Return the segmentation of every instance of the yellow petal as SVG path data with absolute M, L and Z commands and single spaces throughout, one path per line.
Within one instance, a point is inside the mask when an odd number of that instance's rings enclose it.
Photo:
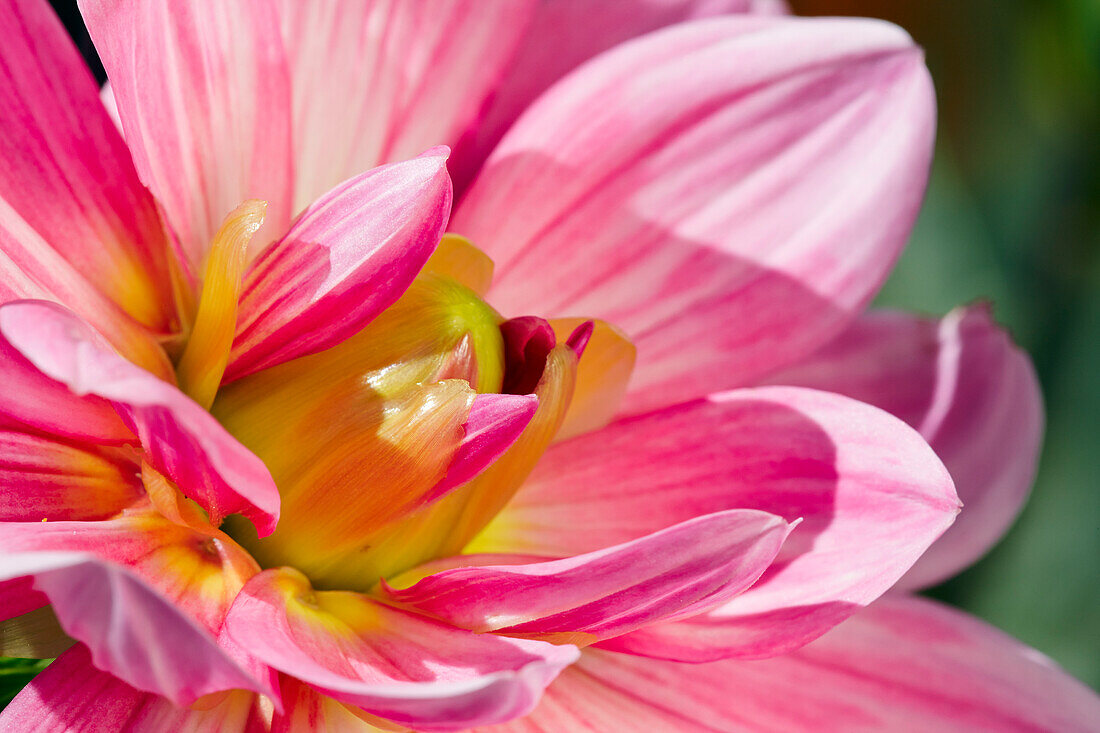
M 626 335 L 616 327 L 602 320 L 593 320 L 594 328 L 577 366 L 576 382 L 571 403 L 554 441 L 559 441 L 601 428 L 613 419 L 625 392 L 636 360 L 636 348 Z M 589 319 L 575 318 L 559 318 L 550 321 L 559 343 L 563 343 L 576 328 Z
M 236 328 L 238 299 L 240 295 L 242 274 L 247 261 L 246 247 L 263 222 L 267 203 L 259 200 L 247 200 L 228 215 L 214 238 L 206 263 L 202 290 L 193 329 L 177 368 L 180 388 L 197 402 L 207 408 L 212 404 L 226 366 Z
M 390 577 L 435 558 L 460 552 L 512 497 L 532 470 L 559 428 L 570 403 L 577 366 L 577 357 L 569 346 L 562 344 L 551 349 L 535 393 L 539 399 L 538 409 L 522 435 L 511 448 L 483 473 L 434 504 L 390 526 L 368 539 L 373 548 L 367 559 L 370 573 L 376 577 Z
M 282 501 L 280 521 L 275 533 L 261 540 L 235 521 L 228 526 L 265 568 L 288 564 L 306 573 L 319 587 L 366 590 L 376 579 L 363 576 L 363 560 L 372 553 L 367 536 L 410 511 L 444 475 L 464 434 L 463 428 L 475 394 L 465 380 L 450 380 L 414 388 L 387 400 L 369 391 L 349 392 L 318 403 L 289 434 L 251 446 L 267 464 L 279 488 Z
M 437 248 L 424 267 L 422 271 L 446 276 L 463 285 L 479 295 L 484 295 L 491 285 L 494 268 L 494 263 L 488 256 L 464 237 L 449 232 L 443 236 Z

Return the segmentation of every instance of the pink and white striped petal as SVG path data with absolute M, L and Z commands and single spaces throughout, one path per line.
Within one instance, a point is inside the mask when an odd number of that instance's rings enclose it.
M 397 590 L 385 587 L 388 596 L 407 608 L 477 632 L 495 631 L 512 636 L 568 641 L 583 645 L 632 631 L 648 624 L 694 615 L 732 598 L 751 586 L 771 564 L 789 531 L 787 523 L 775 515 L 751 510 L 733 510 L 703 516 L 621 545 L 567 559 L 539 563 L 454 568 L 425 577 L 409 588 Z
M 759 388 L 730 391 L 644 415 L 620 419 L 602 430 L 552 446 L 515 498 L 467 551 L 565 557 L 627 541 L 700 515 L 732 509 L 755 509 L 802 522 L 785 542 L 779 556 L 755 585 L 724 605 L 692 619 L 656 625 L 602 643 L 633 651 L 638 635 L 665 639 L 664 656 L 702 661 L 730 656 L 763 657 L 786 652 L 815 638 L 888 590 L 953 520 L 959 506 L 949 475 L 933 452 L 913 429 L 881 410 L 838 395 L 797 388 Z M 705 638 L 695 630 L 704 624 L 709 633 Z
M 246 689 L 274 696 L 274 691 L 239 667 L 217 644 L 215 638 L 137 576 L 122 567 L 79 552 L 6 552 L 0 562 L 0 581 L 33 577 L 33 586 L 48 598 L 64 631 L 88 646 L 94 665 L 143 690 L 165 696 L 178 705 L 189 705 L 203 695 L 230 689 Z
M 87 520 L 105 519 L 118 513 L 144 496 L 139 467 L 123 450 L 66 440 L 20 429 L 0 427 L 0 521 Z
M 280 496 L 264 464 L 230 435 L 208 412 L 174 387 L 116 354 L 90 327 L 65 308 L 43 301 L 20 301 L 0 306 L 0 332 L 10 345 L 47 376 L 65 385 L 77 396 L 92 395 L 109 401 L 144 449 L 146 459 L 159 471 L 172 479 L 184 493 L 206 509 L 215 525 L 228 514 L 240 513 L 251 519 L 262 537 L 273 530 L 278 518 Z
M 1042 436 L 1043 414 L 1040 387 L 1028 356 L 1013 344 L 1010 337 L 994 323 L 986 306 L 957 309 L 939 321 L 891 311 L 867 314 L 833 342 L 800 364 L 768 377 L 768 383 L 806 386 L 841 393 L 879 407 L 905 420 L 925 437 L 952 475 L 963 509 L 955 524 L 927 551 L 895 588 L 911 589 L 931 585 L 955 574 L 980 557 L 1003 535 L 1022 507 L 1033 481 Z
M 191 733 L 266 733 L 267 727 L 255 695 L 244 691 L 232 691 L 210 705 L 201 704 L 195 709 L 178 706 L 165 697 L 136 689 L 108 673 L 96 668 L 86 647 L 78 645 L 57 659 L 31 682 L 0 714 L 0 728 L 28 733 L 54 733 L 59 730 L 68 733 L 144 733 L 148 731 L 187 731 Z
M 440 498 L 453 489 L 471 480 L 488 468 L 513 445 L 533 418 L 538 406 L 538 397 L 532 394 L 517 395 L 505 394 L 478 394 L 474 399 L 463 428 L 465 433 L 443 478 L 421 500 L 422 504 L 428 504 Z
M 267 201 L 266 241 L 282 234 L 290 220 L 293 184 L 289 74 L 274 5 L 267 0 L 250 0 L 227 4 L 194 3 L 187 0 L 79 0 L 82 15 L 111 82 L 125 136 L 141 179 L 156 196 L 192 274 L 200 272 L 202 257 L 226 214 L 247 198 Z
M 331 347 L 357 332 L 402 295 L 433 252 L 442 235 L 451 207 L 451 183 L 445 167 L 449 149 L 438 146 L 411 160 L 375 168 L 335 187 L 306 209 L 279 241 L 262 253 L 246 274 L 238 312 L 237 332 L 225 378 L 226 382 L 286 361 Z
M 71 306 L 112 337 L 115 331 L 141 333 L 139 323 L 155 332 L 167 332 L 175 313 L 167 273 L 165 237 L 151 195 L 142 187 L 125 144 L 100 103 L 94 79 L 46 2 L 4 0 L 0 5 L 0 155 L 0 300 L 46 296 Z
M 807 355 L 844 328 L 872 297 L 900 252 L 920 205 L 930 163 L 935 121 L 933 90 L 919 50 L 902 30 L 883 22 L 845 19 L 797 19 L 733 16 L 684 24 L 633 41 L 594 59 L 543 94 L 502 140 L 458 208 L 449 229 L 475 241 L 497 264 L 489 299 L 501 312 L 600 317 L 622 328 L 638 348 L 638 360 L 623 410 L 637 412 L 742 384 Z
M 778 14 L 785 11 L 783 0 L 621 0 L 594 3 L 589 0 L 556 0 L 540 3 L 504 76 L 481 117 L 458 146 L 450 169 L 456 181 L 456 191 L 464 190 L 506 130 L 535 99 L 555 82 L 587 60 L 628 40 L 676 23 L 728 13 Z
M 300 210 L 331 187 L 380 164 L 408 158 L 435 144 L 456 144 L 478 117 L 504 73 L 531 19 L 537 0 L 422 0 L 393 3 L 364 0 L 331 0 L 319 3 L 278 0 L 279 11 L 292 80 L 295 210 Z
M 532 710 L 542 691 L 563 668 L 577 659 L 576 647 L 472 633 L 390 607 L 361 594 L 335 591 L 314 591 L 305 577 L 291 568 L 263 571 L 246 585 L 226 619 L 230 635 L 269 665 L 294 676 L 323 693 L 387 719 L 420 730 L 459 730 L 506 721 Z
M 1100 718 L 1100 698 L 1036 651 L 973 618 L 927 600 L 895 597 L 881 600 L 809 646 L 777 659 L 749 662 L 734 660 L 696 665 L 657 661 L 604 652 L 585 652 L 581 661 L 560 676 L 533 714 L 511 724 L 488 729 L 498 733 L 609 733 L 622 730 L 642 730 L 663 733 L 691 730 L 767 733 L 918 731 L 1017 733 L 1021 731 L 1058 731 L 1062 733 L 1088 733 Z

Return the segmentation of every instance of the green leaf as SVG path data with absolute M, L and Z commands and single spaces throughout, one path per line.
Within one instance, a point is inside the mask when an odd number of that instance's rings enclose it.
M 4 707 L 40 672 L 54 660 L 50 659 L 28 659 L 5 657 L 0 657 L 0 710 Z

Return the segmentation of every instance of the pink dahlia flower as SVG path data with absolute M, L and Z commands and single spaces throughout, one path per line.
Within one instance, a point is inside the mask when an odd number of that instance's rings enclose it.
M 891 312 L 860 315 L 904 245 L 925 187 L 934 131 L 933 92 L 919 51 L 902 31 L 881 22 L 786 19 L 777 4 L 734 0 L 458 0 L 391 2 L 84 0 L 83 13 L 109 74 L 121 134 L 44 0 L 0 0 L 0 549 L 0 654 L 57 658 L 0 716 L 3 730 L 464 730 L 564 731 L 1087 730 L 1100 718 L 1098 699 L 1039 655 L 958 612 L 901 594 L 950 575 L 980 555 L 1012 520 L 1030 484 L 1042 423 L 1031 365 L 979 307 L 933 321 Z

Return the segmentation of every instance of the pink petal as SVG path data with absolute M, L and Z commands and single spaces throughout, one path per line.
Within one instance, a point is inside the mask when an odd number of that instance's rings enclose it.
M 0 413 L 6 420 L 26 425 L 45 433 L 98 443 L 117 444 L 134 440 L 132 435 L 108 402 L 92 395 L 78 396 L 61 384 L 42 373 L 10 344 L 0 332 L 0 382 L 4 387 L 0 402 Z
M 141 689 L 165 696 L 178 704 L 187 705 L 203 695 L 236 687 L 273 695 L 273 691 L 241 669 L 198 624 L 178 611 L 173 603 L 124 568 L 80 553 L 68 552 L 5 553 L 0 563 L 0 580 L 34 576 L 34 587 L 48 597 L 62 627 L 71 636 L 88 645 L 94 665 Z
M 104 519 L 135 503 L 145 493 L 140 481 L 140 467 L 122 450 L 74 442 L 22 430 L 0 427 L 0 521 L 78 520 Z
M 736 510 L 703 516 L 621 545 L 567 559 L 532 564 L 457 568 L 430 575 L 404 591 L 386 588 L 389 596 L 411 609 L 477 632 L 496 631 L 517 636 L 552 638 L 558 634 L 575 641 L 611 638 L 654 622 L 694 615 L 733 597 L 752 585 L 775 558 L 789 530 L 787 523 L 772 514 L 748 510 Z
M 101 338 L 73 314 L 57 305 L 41 301 L 22 301 L 0 306 L 0 334 L 45 375 L 64 384 L 77 396 L 92 395 L 108 400 L 139 440 L 151 465 L 172 479 L 186 495 L 205 507 L 215 524 L 230 513 L 242 513 L 255 523 L 262 537 L 272 531 L 278 518 L 279 499 L 276 487 L 263 463 L 230 435 L 210 414 L 171 385 L 120 357 L 103 344 Z
M 917 433 L 897 419 L 877 409 L 837 395 L 795 388 L 761 388 L 732 391 L 612 423 L 605 429 L 552 446 L 513 501 L 467 551 L 567 556 L 626 541 L 703 514 L 737 508 L 767 511 L 790 521 L 803 520 L 787 539 L 777 559 L 753 587 L 717 609 L 692 619 L 652 626 L 605 643 L 617 649 L 635 649 L 638 635 L 662 638 L 666 657 L 708 660 L 725 656 L 759 657 L 782 653 L 818 636 L 885 592 L 951 523 L 959 506 L 947 471 Z
M 278 4 L 291 72 L 296 186 L 296 211 L 341 181 L 381 164 L 410 157 L 432 145 L 456 143 L 477 116 L 504 73 L 530 20 L 536 0 L 422 0 L 411 2 L 365 4 L 351 0 L 330 0 L 321 4 L 281 0 Z
M 478 394 L 474 399 L 464 427 L 465 435 L 458 447 L 445 475 L 433 489 L 421 500 L 425 503 L 429 503 L 441 497 L 451 490 L 471 480 L 491 466 L 499 457 L 513 445 L 530 422 L 538 407 L 538 398 L 532 394 L 522 395 Z
M 262 712 L 256 704 L 257 696 L 241 691 L 233 692 L 212 706 L 200 705 L 200 710 L 178 707 L 165 697 L 141 691 L 94 667 L 86 646 L 78 645 L 60 657 L 33 680 L 0 714 L 0 728 L 28 733 L 98 733 L 109 730 L 115 733 L 144 733 L 148 731 L 191 731 L 207 733 L 260 733 L 266 730 Z
M 6 3 L 0 26 L 0 152 L 0 301 L 30 297 L 55 299 L 73 307 L 116 342 L 150 337 L 147 329 L 166 330 L 175 311 L 166 271 L 165 240 L 152 198 L 139 182 L 127 149 L 101 105 L 94 80 L 46 2 Z
M 458 730 L 507 720 L 533 709 L 543 688 L 578 655 L 576 648 L 467 632 L 386 606 L 361 595 L 343 592 L 314 592 L 303 575 L 289 568 L 265 571 L 249 581 L 226 618 L 229 632 L 243 646 L 252 650 L 266 663 L 299 678 L 321 692 L 385 718 L 423 730 Z
M 239 308 L 237 333 L 225 382 L 270 366 L 333 346 L 359 330 L 402 295 L 437 246 L 451 209 L 451 185 L 446 170 L 447 148 L 433 148 L 417 158 L 373 169 L 338 186 L 304 211 L 281 240 L 266 250 L 247 273 Z
M 541 3 L 486 110 L 458 147 L 451 168 L 456 180 L 456 189 L 464 189 L 508 127 L 542 92 L 583 62 L 626 41 L 675 23 L 726 13 L 776 13 L 784 11 L 782 0 L 625 0 L 595 3 L 590 0 L 556 0 Z
M 883 599 L 816 642 L 781 658 L 751 662 L 732 660 L 696 666 L 609 653 L 585 652 L 580 663 L 562 673 L 533 714 L 510 725 L 491 729 L 503 733 L 694 730 L 787 733 L 830 731 L 930 731 L 1008 733 L 1024 731 L 1058 731 L 1062 733 L 1093 732 L 1100 717 L 1100 698 L 1037 652 L 977 620 L 933 602 L 909 598 Z
M 496 261 L 496 280 L 488 298 L 502 312 L 598 316 L 622 328 L 638 347 L 638 361 L 623 410 L 636 412 L 738 385 L 804 356 L 836 334 L 869 302 L 905 242 L 920 204 L 930 162 L 935 116 L 931 85 L 919 51 L 904 32 L 883 22 L 842 19 L 767 19 L 732 17 L 688 23 L 655 33 L 598 57 L 544 94 L 501 141 L 456 212 L 449 229 L 474 241 Z
M 985 553 L 1004 534 L 1024 503 L 1034 477 L 1043 428 L 1042 399 L 1038 382 L 1028 356 L 993 321 L 986 307 L 960 308 L 939 321 L 898 313 L 875 313 L 864 317 L 833 342 L 801 364 L 768 377 L 770 383 L 801 385 L 841 393 L 885 409 L 919 430 L 951 473 L 964 508 L 957 521 L 898 584 L 901 589 L 928 586 L 954 575 Z
M 290 83 L 275 7 L 265 0 L 252 0 L 226 5 L 174 0 L 79 0 L 84 19 L 109 76 L 125 134 L 142 181 L 153 191 L 187 261 L 196 268 L 225 216 L 246 198 L 268 201 L 266 228 L 270 238 L 283 232 L 291 216 L 292 174 Z
M 45 552 L 75 552 L 86 553 L 107 562 L 123 566 L 170 601 L 181 611 L 213 634 L 221 633 L 226 613 L 243 584 L 259 570 L 254 561 L 241 547 L 221 533 L 205 534 L 171 522 L 154 511 L 136 509 L 113 519 L 98 521 L 58 521 L 0 522 L 0 550 L 6 553 Z M 6 605 L 2 613 L 14 615 L 44 605 L 45 598 L 39 596 L 20 601 L 21 611 L 10 611 Z M 4 598 L 17 599 L 22 591 L 14 582 L 3 586 Z

